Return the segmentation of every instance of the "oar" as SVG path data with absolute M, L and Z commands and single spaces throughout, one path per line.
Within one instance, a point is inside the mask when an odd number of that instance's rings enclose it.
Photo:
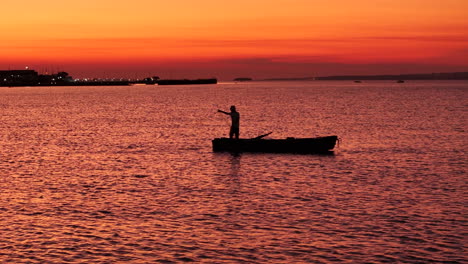
M 262 139 L 262 138 L 267 136 L 273 133 L 274 132 L 269 132 L 269 133 L 258 136 L 254 138 L 251 139 Z

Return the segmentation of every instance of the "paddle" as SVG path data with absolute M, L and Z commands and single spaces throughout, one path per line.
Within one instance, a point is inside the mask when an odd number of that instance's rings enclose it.
M 262 138 L 267 136 L 273 133 L 274 132 L 269 132 L 269 133 L 258 136 L 254 138 L 250 138 L 253 139 L 262 139 Z

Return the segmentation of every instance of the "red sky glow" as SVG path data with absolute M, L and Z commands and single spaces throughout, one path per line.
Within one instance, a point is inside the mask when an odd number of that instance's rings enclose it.
M 297 77 L 352 74 L 388 74 L 463 71 L 468 71 L 468 22 L 466 18 L 467 0 L 413 0 L 401 1 L 379 0 L 296 0 L 254 1 L 176 0 L 170 1 L 148 0 L 100 0 L 61 1 L 55 0 L 26 0 L 22 1 L 4 0 L 0 13 L 0 68 L 18 69 L 27 66 L 42 71 L 65 70 L 75 77 L 144 77 L 151 75 L 174 78 L 216 77 L 227 80 L 237 77 L 270 78 L 275 77 Z

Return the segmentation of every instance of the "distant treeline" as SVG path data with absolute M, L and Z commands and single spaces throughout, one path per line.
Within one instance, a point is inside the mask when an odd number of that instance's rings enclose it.
M 442 73 L 420 74 L 413 74 L 391 75 L 355 75 L 333 76 L 319 77 L 315 77 L 315 80 L 468 80 L 468 72 L 454 72 L 450 73 Z

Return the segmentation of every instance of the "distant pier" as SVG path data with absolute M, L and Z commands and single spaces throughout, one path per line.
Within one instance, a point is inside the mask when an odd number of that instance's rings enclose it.
M 125 79 L 121 78 L 113 79 L 96 79 L 98 78 L 90 79 L 74 79 L 66 72 L 60 72 L 56 74 L 40 74 L 34 70 L 24 69 L 26 70 L 0 70 L 0 87 L 16 87 L 39 86 L 126 86 L 136 84 L 159 85 L 178 85 L 201 84 L 217 84 L 217 78 L 203 79 L 161 79 L 157 76 L 150 77 L 142 79 Z

